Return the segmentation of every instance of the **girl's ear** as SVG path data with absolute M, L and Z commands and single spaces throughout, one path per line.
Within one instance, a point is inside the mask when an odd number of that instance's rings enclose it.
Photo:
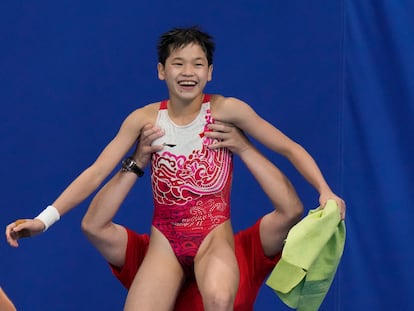
M 165 72 L 163 64 L 159 63 L 157 65 L 158 74 L 158 78 L 161 80 L 165 80 Z
M 208 72 L 208 76 L 207 81 L 211 81 L 212 79 L 213 68 L 213 64 L 212 63 L 209 67 Z

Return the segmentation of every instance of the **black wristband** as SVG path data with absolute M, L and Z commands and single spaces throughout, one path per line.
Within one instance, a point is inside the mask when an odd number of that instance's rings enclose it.
M 138 177 L 142 177 L 144 175 L 144 171 L 139 167 L 138 166 L 135 160 L 131 157 L 127 157 L 122 161 L 122 165 L 121 168 L 122 172 L 131 172 L 135 173 Z

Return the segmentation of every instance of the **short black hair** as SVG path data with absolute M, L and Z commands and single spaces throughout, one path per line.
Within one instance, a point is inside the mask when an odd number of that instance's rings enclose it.
M 168 31 L 161 35 L 157 45 L 158 55 L 158 61 L 163 65 L 165 65 L 166 60 L 172 51 L 178 48 L 182 48 L 190 44 L 197 44 L 201 47 L 205 54 L 209 65 L 213 64 L 213 56 L 215 48 L 215 44 L 211 35 L 205 32 L 201 31 L 198 26 L 193 26 L 186 28 L 174 28 Z

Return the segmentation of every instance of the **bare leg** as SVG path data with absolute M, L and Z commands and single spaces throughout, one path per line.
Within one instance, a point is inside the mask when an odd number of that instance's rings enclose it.
M 235 256 L 233 234 L 230 221 L 227 221 L 210 232 L 201 245 L 199 250 L 195 258 L 195 273 L 198 286 L 203 299 L 203 303 L 205 311 L 229 311 L 233 310 L 234 300 L 237 292 L 239 280 L 239 271 L 237 261 Z
M 157 310 L 164 311 L 173 310 L 175 304 L 175 300 L 177 296 L 184 278 L 183 271 L 168 241 L 159 230 L 153 227 L 151 233 L 151 237 L 149 247 L 146 256 L 139 269 L 129 290 L 126 301 L 124 311 L 136 311 Z

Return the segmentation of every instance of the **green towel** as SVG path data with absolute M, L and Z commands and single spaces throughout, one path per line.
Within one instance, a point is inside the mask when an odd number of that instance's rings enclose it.
M 326 205 L 323 209 L 319 207 L 313 210 L 289 231 L 280 260 L 271 273 L 266 283 L 270 287 L 271 287 L 283 302 L 290 307 L 302 311 L 313 311 L 318 310 L 324 299 L 330 287 L 334 277 L 343 252 L 346 234 L 345 223 L 341 220 L 339 208 L 334 200 L 328 200 Z

